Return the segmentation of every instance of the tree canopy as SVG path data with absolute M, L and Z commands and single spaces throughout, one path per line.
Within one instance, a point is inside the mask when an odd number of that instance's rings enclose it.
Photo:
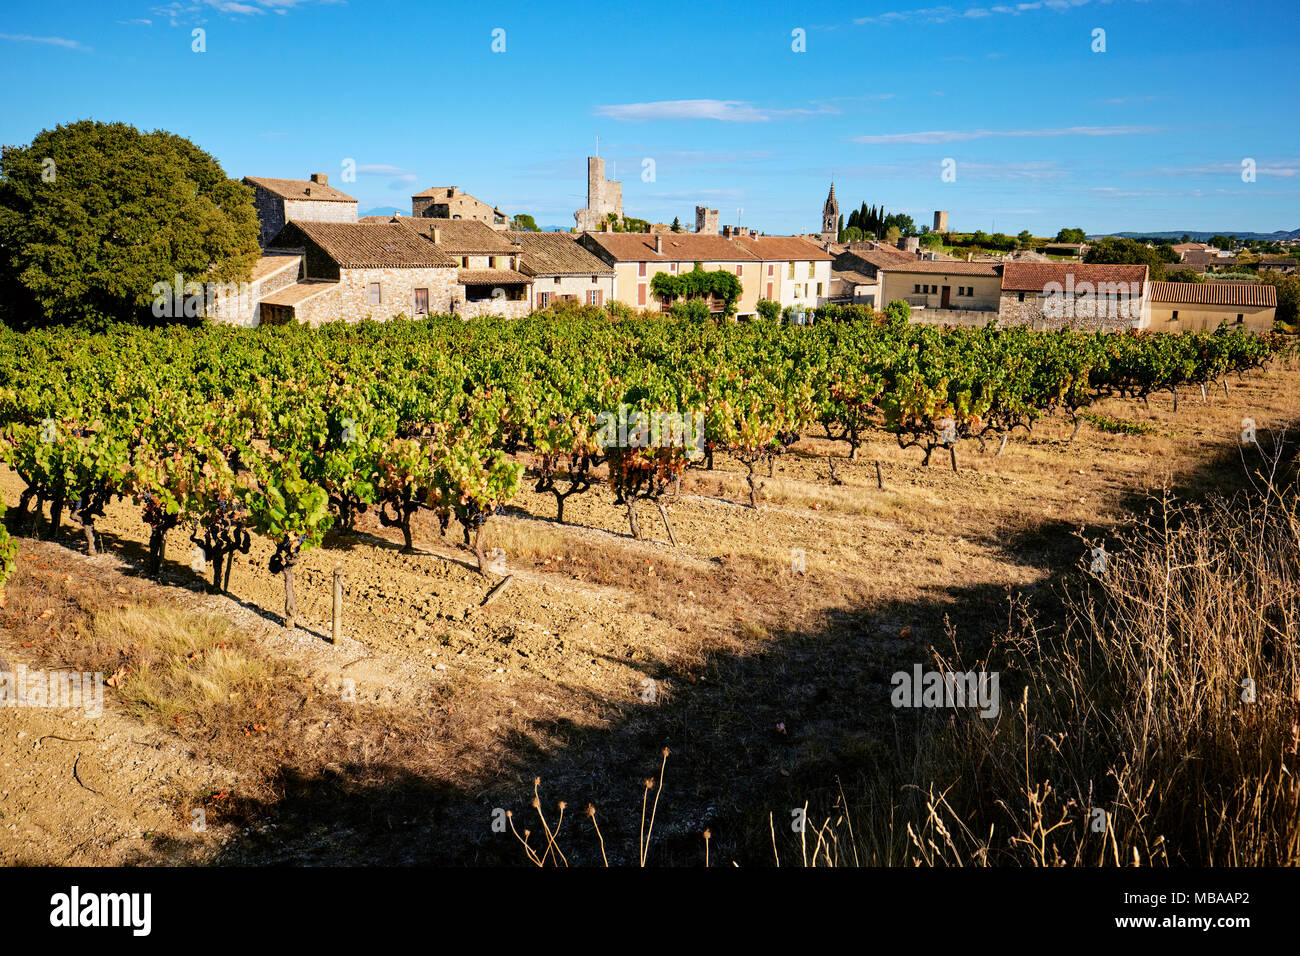
M 40 132 L 28 146 L 4 147 L 0 157 L 0 304 L 5 323 L 18 327 L 73 323 L 94 326 L 110 321 L 136 321 L 148 317 L 154 283 L 175 280 L 221 283 L 245 281 L 259 255 L 258 226 L 251 189 L 226 175 L 216 159 L 183 137 L 163 131 L 143 133 L 126 124 L 82 121 Z

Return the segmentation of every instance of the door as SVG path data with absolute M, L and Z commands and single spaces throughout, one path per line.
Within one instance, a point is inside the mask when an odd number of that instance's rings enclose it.
M 951 300 L 951 287 L 947 285 L 942 286 L 941 299 L 941 308 L 947 309 L 950 308 Z

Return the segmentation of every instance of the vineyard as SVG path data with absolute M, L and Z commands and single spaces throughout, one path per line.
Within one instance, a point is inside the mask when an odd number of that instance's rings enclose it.
M 653 504 L 675 544 L 666 508 L 686 468 L 712 469 L 715 452 L 726 451 L 746 468 L 750 505 L 756 508 L 755 478 L 803 434 L 819 428 L 853 460 L 873 430 L 919 451 L 925 464 L 942 448 L 957 471 L 959 444 L 997 442 L 999 455 L 1015 432 L 1029 433 L 1044 415 L 1068 415 L 1077 433 L 1083 409 L 1104 396 L 1137 400 L 1187 389 L 1229 388 L 1228 377 L 1264 367 L 1282 345 L 1249 333 L 1117 334 L 980 329 L 939 331 L 895 321 L 825 322 L 810 327 L 538 318 L 466 324 L 454 319 L 305 328 L 143 331 L 123 328 L 96 337 L 68 330 L 0 336 L 0 412 L 4 458 L 22 481 L 18 521 L 39 526 L 48 505 L 47 537 L 57 534 L 65 512 L 78 524 L 90 553 L 97 551 L 95 523 L 111 500 L 130 498 L 149 530 L 149 571 L 159 573 L 169 531 L 184 528 L 215 591 L 227 585 L 233 555 L 248 552 L 252 534 L 266 537 L 273 549 L 268 570 L 284 577 L 286 627 L 295 620 L 294 570 L 303 552 L 321 545 L 328 531 L 348 532 L 369 508 L 412 549 L 412 519 L 424 510 L 446 530 L 454 523 L 485 575 L 487 526 L 526 482 L 555 499 L 555 516 L 562 524 L 566 499 L 604 487 L 639 539 L 638 503 Z M 700 424 L 700 428 L 659 428 L 662 421 Z

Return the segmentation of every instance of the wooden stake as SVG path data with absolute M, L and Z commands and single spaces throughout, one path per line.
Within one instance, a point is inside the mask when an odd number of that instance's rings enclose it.
M 878 486 L 878 490 L 883 490 L 883 481 L 881 469 L 879 461 L 875 460 L 875 468 Z
M 341 565 L 336 565 L 333 577 L 333 590 L 332 621 L 331 642 L 335 644 L 340 643 L 341 635 L 343 600 L 343 571 Z

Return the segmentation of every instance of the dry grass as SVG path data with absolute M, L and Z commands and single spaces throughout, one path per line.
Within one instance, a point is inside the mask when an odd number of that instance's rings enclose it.
M 1300 757 L 1300 511 L 1294 491 L 1281 496 L 1271 484 L 1260 498 L 1218 499 L 1202 506 L 1168 504 L 1134 533 L 1103 573 L 1086 569 L 1065 589 L 1065 627 L 1044 631 L 1030 614 L 1022 614 L 987 660 L 970 663 L 935 655 L 939 670 L 998 670 L 1003 674 L 1001 716 L 984 720 L 971 713 L 928 720 L 894 752 L 893 778 L 910 781 L 900 801 L 881 778 L 852 793 L 860 857 L 870 863 L 904 865 L 1150 865 L 1271 866 L 1300 864 L 1300 783 L 1293 773 Z M 845 804 L 839 801 L 817 832 L 825 843 L 822 865 L 843 860 L 831 848 L 847 834 Z

